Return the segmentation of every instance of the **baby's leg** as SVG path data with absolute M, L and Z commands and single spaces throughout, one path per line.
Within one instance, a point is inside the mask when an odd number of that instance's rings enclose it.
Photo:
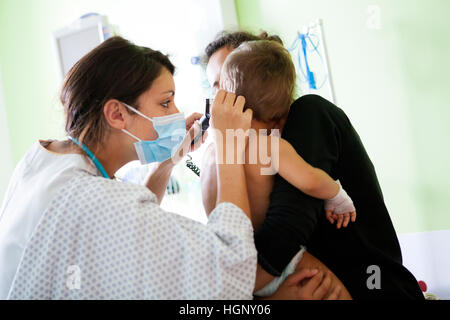
M 303 256 L 297 266 L 296 271 L 298 271 L 303 268 L 317 269 L 324 272 L 328 271 L 331 275 L 332 283 L 330 291 L 338 285 L 342 287 L 339 298 L 339 300 L 353 300 L 350 294 L 343 284 L 332 271 L 319 260 L 312 255 L 307 252 L 304 252 Z

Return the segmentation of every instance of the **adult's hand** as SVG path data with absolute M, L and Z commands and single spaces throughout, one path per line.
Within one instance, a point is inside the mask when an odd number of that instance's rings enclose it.
M 267 298 L 270 300 L 337 300 L 341 290 L 341 286 L 336 286 L 332 292 L 330 292 L 331 280 L 330 272 L 323 272 L 316 269 L 310 269 L 304 268 L 290 276 L 286 279 L 275 293 L 275 294 Z

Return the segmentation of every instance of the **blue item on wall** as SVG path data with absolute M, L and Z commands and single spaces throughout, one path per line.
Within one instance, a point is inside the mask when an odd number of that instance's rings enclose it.
M 311 89 L 315 89 L 316 90 L 317 88 L 314 76 L 314 73 L 310 71 L 310 68 L 308 63 L 307 52 L 307 46 L 305 34 L 300 34 L 302 47 L 303 51 L 305 64 L 306 68 L 306 73 L 308 82 Z

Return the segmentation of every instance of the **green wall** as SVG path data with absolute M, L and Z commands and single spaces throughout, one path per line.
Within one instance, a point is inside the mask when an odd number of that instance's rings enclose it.
M 450 2 L 446 0 L 338 0 L 317 0 L 313 1 L 297 0 L 235 0 L 240 27 L 255 32 L 262 30 L 281 35 L 286 45 L 290 45 L 298 31 L 315 19 L 320 18 L 324 19 L 324 28 L 337 98 L 337 104 L 346 111 L 362 139 L 375 165 L 395 227 L 401 233 L 450 229 L 450 210 L 448 204 L 450 197 L 449 179 L 450 147 L 450 80 L 450 21 L 448 17 Z M 369 5 L 376 5 L 380 8 L 381 29 L 367 28 L 371 17 L 368 10 Z
M 4 96 L 7 112 L 13 162 L 17 163 L 34 141 L 38 139 L 55 138 L 61 137 L 63 132 L 62 113 L 58 99 L 59 79 L 53 49 L 52 34 L 42 30 L 51 30 L 60 20 L 60 25 L 64 25 L 63 16 L 51 14 L 56 10 L 49 1 L 15 1 L 1 0 L 0 5 L 0 64 L 2 72 Z

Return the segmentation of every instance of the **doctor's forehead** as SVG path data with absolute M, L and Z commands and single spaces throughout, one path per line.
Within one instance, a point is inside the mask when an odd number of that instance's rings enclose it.
M 220 76 L 223 64 L 228 56 L 235 48 L 229 47 L 222 47 L 213 54 L 209 59 L 206 72 L 207 72 L 208 81 L 211 87 L 216 88 L 220 85 Z
M 159 99 L 162 98 L 169 98 L 175 95 L 175 82 L 173 76 L 170 71 L 163 67 L 159 76 L 153 82 L 150 88 L 147 92 L 150 97 Z

